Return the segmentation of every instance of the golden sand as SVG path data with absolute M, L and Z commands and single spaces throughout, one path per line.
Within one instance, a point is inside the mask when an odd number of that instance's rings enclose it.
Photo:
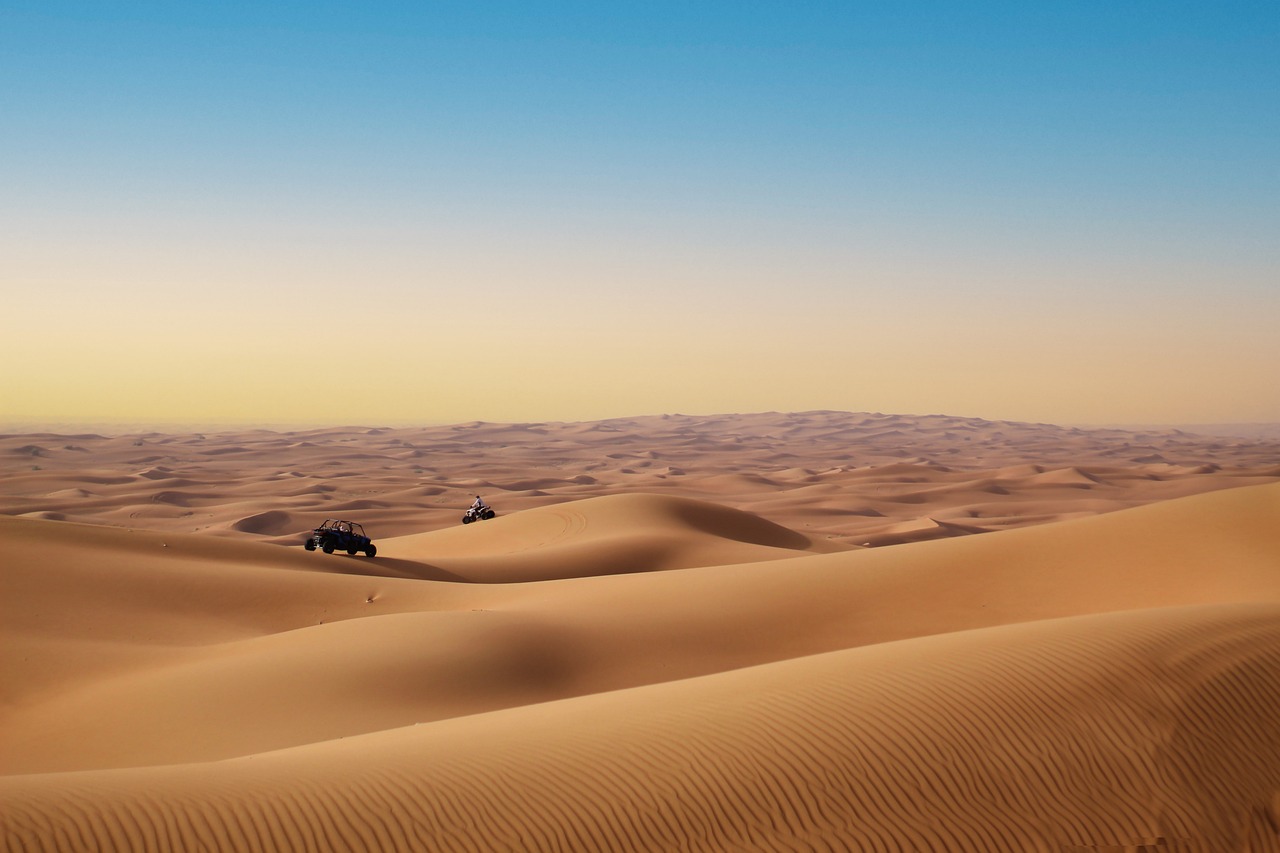
M 521 849 L 1280 850 L 1280 453 L 1276 442 L 1153 431 L 1140 434 L 944 418 L 808 413 L 553 424 L 193 435 L 0 437 L 0 654 L 0 849 Z M 304 552 L 301 535 L 327 516 L 361 520 L 379 545 L 376 559 Z M 499 509 L 499 518 L 463 527 L 458 517 L 477 492 Z

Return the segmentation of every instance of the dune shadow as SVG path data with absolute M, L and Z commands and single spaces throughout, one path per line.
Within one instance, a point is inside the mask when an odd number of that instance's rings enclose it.
M 424 580 L 460 583 L 475 583 L 473 581 L 437 566 L 412 560 L 382 557 L 368 558 L 361 556 L 347 556 L 335 555 L 340 558 L 332 561 L 335 565 L 325 568 L 334 573 L 372 577 L 379 577 Z

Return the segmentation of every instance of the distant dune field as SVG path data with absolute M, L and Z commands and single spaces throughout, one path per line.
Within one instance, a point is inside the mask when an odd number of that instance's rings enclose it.
M 120 436 L 32 434 L 0 437 L 0 850 L 387 849 L 412 850 L 1280 850 L 1280 442 L 1164 430 L 1140 433 L 947 418 L 820 412 L 545 424 Z M 326 516 L 360 520 L 378 542 L 377 558 L 304 552 L 302 535 Z M 463 526 L 458 516 L 477 492 L 499 509 L 497 519 Z
M 1134 432 L 946 417 L 812 412 L 697 417 L 669 415 L 581 423 L 467 424 L 415 429 L 322 429 L 282 433 L 260 430 L 195 434 L 0 434 L 0 514 L 176 532 L 193 532 L 296 545 L 306 531 L 330 516 L 360 521 L 376 539 L 453 527 L 477 492 L 504 514 L 590 497 L 639 493 L 666 494 L 748 511 L 813 539 L 840 545 L 874 546 L 951 537 L 1078 517 L 1221 488 L 1280 481 L 1280 439 L 1203 435 L 1165 428 Z

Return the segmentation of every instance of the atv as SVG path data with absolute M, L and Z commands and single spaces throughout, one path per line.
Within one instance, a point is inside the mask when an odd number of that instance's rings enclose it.
M 474 506 L 467 510 L 462 518 L 463 524 L 468 524 L 478 520 L 486 520 L 493 519 L 496 515 L 493 509 L 487 505 L 483 505 L 478 507 Z
M 325 520 L 321 526 L 314 529 L 303 544 L 306 550 L 313 551 L 319 548 L 326 554 L 330 554 L 337 550 L 345 550 L 348 555 L 353 555 L 362 550 L 369 559 L 376 555 L 376 548 L 364 531 L 360 524 L 343 520 Z

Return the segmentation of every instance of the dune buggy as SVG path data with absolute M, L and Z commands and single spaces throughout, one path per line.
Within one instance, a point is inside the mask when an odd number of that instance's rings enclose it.
M 313 530 L 304 543 L 305 550 L 313 551 L 318 548 L 328 555 L 337 550 L 345 550 L 347 554 L 353 556 L 362 550 L 368 558 L 375 557 L 376 549 L 360 524 L 344 520 L 325 520 L 323 524 Z

